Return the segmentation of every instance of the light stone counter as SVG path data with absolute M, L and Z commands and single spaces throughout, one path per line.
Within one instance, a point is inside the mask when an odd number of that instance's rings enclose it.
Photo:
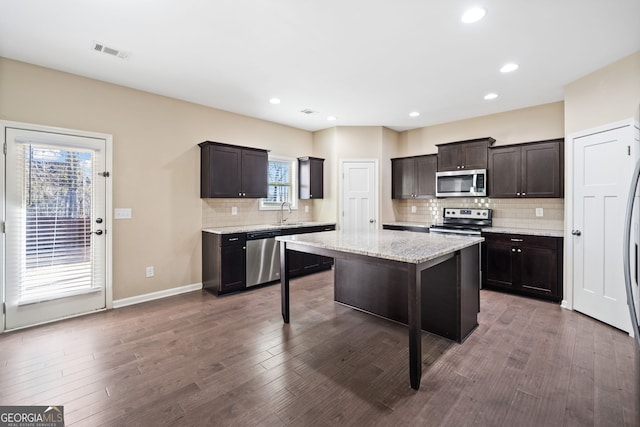
M 409 233 L 401 231 L 385 230 L 377 230 L 368 232 L 350 232 L 336 231 L 277 237 L 277 241 L 292 242 L 307 246 L 373 257 L 414 264 L 420 264 L 454 252 L 482 242 L 485 238 L 477 237 L 423 233 Z
M 534 236 L 555 237 L 564 237 L 564 232 L 560 230 L 533 229 L 501 227 L 487 227 L 482 229 L 482 232 L 489 233 L 517 234 Z
M 301 222 L 285 223 L 281 225 L 277 224 L 265 224 L 243 225 L 209 228 L 203 228 L 202 231 L 215 234 L 228 234 L 243 233 L 261 231 L 266 231 L 284 229 L 320 226 L 335 226 L 336 222 L 321 222 L 310 221 L 306 222 Z

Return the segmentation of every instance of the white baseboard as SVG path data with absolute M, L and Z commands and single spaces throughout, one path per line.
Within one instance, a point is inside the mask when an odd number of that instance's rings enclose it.
M 141 295 L 115 300 L 113 300 L 113 308 L 119 308 L 127 306 L 163 298 L 202 289 L 202 283 L 198 283 L 194 284 L 188 285 L 164 290 Z

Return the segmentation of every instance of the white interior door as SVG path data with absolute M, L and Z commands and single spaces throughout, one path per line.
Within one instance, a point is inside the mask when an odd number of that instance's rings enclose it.
M 344 161 L 342 164 L 342 206 L 341 229 L 345 231 L 359 231 L 372 230 L 377 228 L 378 217 L 377 212 L 377 175 L 376 162 L 373 160 L 365 160 L 361 161 Z
M 5 127 L 6 154 L 5 159 L 6 186 L 5 197 L 5 251 L 4 291 L 6 303 L 5 328 L 13 329 L 46 322 L 106 308 L 106 189 L 105 167 L 106 139 L 9 127 Z
M 627 199 L 628 189 L 635 160 L 631 154 L 636 152 L 632 133 L 628 127 L 624 127 L 580 137 L 574 139 L 573 208 L 572 230 L 573 252 L 573 275 L 574 309 L 627 332 L 632 331 L 626 302 L 626 294 L 622 261 L 623 228 Z

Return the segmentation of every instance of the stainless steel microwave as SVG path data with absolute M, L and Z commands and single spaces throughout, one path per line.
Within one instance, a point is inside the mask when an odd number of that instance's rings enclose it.
M 485 197 L 487 194 L 487 173 L 486 169 L 476 169 L 474 170 L 460 170 L 436 172 L 436 197 Z

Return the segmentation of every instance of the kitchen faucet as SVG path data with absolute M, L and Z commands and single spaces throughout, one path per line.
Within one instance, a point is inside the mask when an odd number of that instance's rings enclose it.
M 282 203 L 280 209 L 280 222 L 281 226 L 288 218 L 284 218 L 284 206 L 287 205 L 289 214 L 292 212 L 291 205 L 289 202 L 285 201 L 283 202 Z

